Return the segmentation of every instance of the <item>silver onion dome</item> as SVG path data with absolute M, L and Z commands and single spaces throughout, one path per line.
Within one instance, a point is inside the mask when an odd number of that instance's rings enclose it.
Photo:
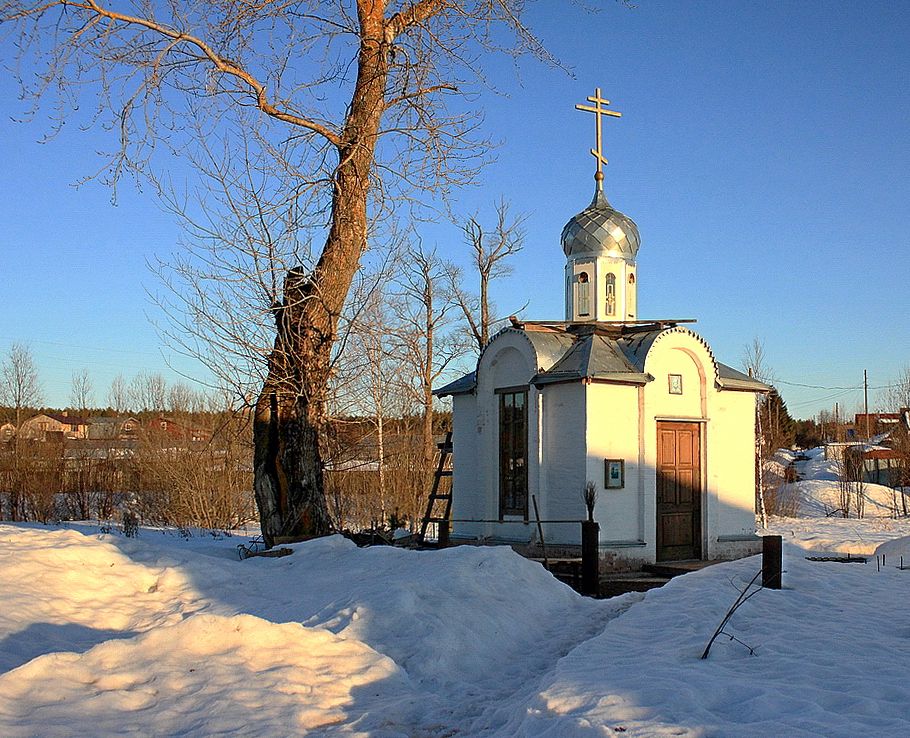
M 567 257 L 583 254 L 602 255 L 610 255 L 634 261 L 640 246 L 640 237 L 638 229 L 633 220 L 612 207 L 599 187 L 591 204 L 585 209 L 570 219 L 562 231 L 561 244 Z

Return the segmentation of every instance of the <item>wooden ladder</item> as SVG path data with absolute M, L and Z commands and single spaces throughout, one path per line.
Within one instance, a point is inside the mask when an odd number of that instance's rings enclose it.
M 439 450 L 437 467 L 425 514 L 422 521 L 419 539 L 421 543 L 425 543 L 427 531 L 431 523 L 439 524 L 450 520 L 452 500 L 452 486 L 450 481 L 446 486 L 448 491 L 441 491 L 443 478 L 451 480 L 452 472 L 450 461 L 453 449 L 452 442 L 452 431 L 447 431 L 444 442 L 436 444 Z M 444 508 L 440 515 L 440 507 Z M 441 506 L 436 503 L 443 503 Z

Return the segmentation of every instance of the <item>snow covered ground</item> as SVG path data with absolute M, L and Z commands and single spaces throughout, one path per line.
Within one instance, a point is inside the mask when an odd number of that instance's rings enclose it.
M 715 566 L 676 579 L 659 590 L 602 601 L 584 599 L 508 549 L 460 547 L 439 552 L 416 552 L 391 548 L 358 549 L 339 536 L 297 545 L 291 557 L 238 560 L 235 547 L 246 538 L 185 537 L 147 530 L 136 540 L 75 524 L 65 528 L 0 524 L 0 736 L 214 735 L 439 736 L 910 736 L 910 625 L 906 613 L 910 572 L 897 569 L 899 552 L 910 549 L 910 530 L 904 521 L 878 517 L 863 520 L 816 517 L 774 519 L 771 529 L 785 536 L 783 590 L 760 590 L 735 613 L 705 661 L 698 658 L 726 611 L 761 566 L 757 557 Z M 807 561 L 807 551 L 872 553 L 880 544 L 888 565 Z M 813 490 L 823 496 L 834 481 L 816 478 L 803 492 L 811 515 Z M 824 467 L 816 464 L 809 472 L 823 477 Z
M 0 735 L 240 735 L 355 734 L 380 736 L 474 734 L 505 719 L 486 715 L 533 690 L 540 676 L 568 651 L 603 630 L 605 622 L 635 602 L 636 595 L 601 603 L 585 599 L 555 580 L 539 566 L 503 548 L 458 548 L 437 552 L 417 552 L 385 547 L 360 549 L 339 536 L 298 545 L 291 557 L 238 560 L 235 538 L 185 538 L 143 530 L 139 539 L 99 534 L 85 525 L 66 529 L 2 525 L 0 537 Z
M 893 517 L 895 508 L 902 509 L 899 492 L 882 485 L 866 483 L 863 492 L 866 499 L 863 519 L 857 520 L 854 510 L 851 518 L 843 518 L 837 511 L 840 507 L 840 493 L 837 483 L 838 474 L 837 462 L 825 460 L 821 447 L 805 453 L 807 460 L 795 462 L 800 481 L 782 485 L 779 492 L 786 500 L 784 506 L 794 510 L 794 517 L 772 518 L 769 524 L 770 532 L 780 534 L 787 540 L 809 550 L 820 552 L 872 555 L 880 544 L 899 537 L 910 536 L 910 518 Z M 783 467 L 797 456 L 787 451 L 779 451 L 770 465 L 772 473 L 783 481 Z

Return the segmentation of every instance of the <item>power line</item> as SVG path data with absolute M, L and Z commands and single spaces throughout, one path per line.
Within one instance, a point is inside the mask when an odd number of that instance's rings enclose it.
M 773 385 L 780 384 L 803 388 L 826 390 L 858 390 L 863 389 L 864 385 L 862 383 L 851 386 L 834 386 L 816 385 L 793 382 L 774 378 L 766 381 Z M 892 383 L 880 385 L 869 385 L 867 389 L 887 389 L 904 386 L 906 382 L 898 381 Z
M 773 379 L 768 381 L 772 384 L 781 384 L 798 387 L 805 388 L 825 390 L 851 390 L 862 389 L 863 385 L 861 384 L 853 386 L 831 386 L 815 385 L 793 382 L 777 379 Z
M 848 390 L 842 391 L 820 397 L 807 400 L 803 400 L 798 402 L 788 403 L 788 406 L 794 408 L 820 403 L 829 402 L 850 395 L 854 390 Z
M 17 341 L 21 341 L 26 344 L 39 344 L 93 351 L 97 351 L 120 354 L 127 353 L 146 356 L 154 356 L 161 359 L 162 354 L 160 351 L 156 353 L 145 351 L 141 351 L 130 349 L 127 351 L 121 348 L 116 348 L 93 346 L 75 343 L 70 343 L 29 338 L 24 340 L 20 337 L 0 336 L 0 340 L 13 342 Z

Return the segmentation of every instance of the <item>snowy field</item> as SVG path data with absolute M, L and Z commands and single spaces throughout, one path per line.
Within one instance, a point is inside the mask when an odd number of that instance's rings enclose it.
M 910 572 L 897 569 L 897 558 L 909 545 L 910 527 L 880 516 L 862 521 L 817 517 L 775 519 L 771 528 L 785 536 L 783 590 L 760 590 L 737 611 L 705 661 L 698 658 L 725 612 L 761 566 L 757 557 L 710 567 L 674 580 L 659 590 L 602 601 L 584 599 L 508 549 L 460 547 L 439 552 L 418 552 L 389 548 L 358 549 L 339 536 L 297 545 L 291 557 L 238 560 L 236 546 L 244 537 L 181 536 L 144 529 L 136 540 L 75 523 L 66 528 L 0 524 L 0 736 L 216 735 L 271 736 L 553 736 L 910 736 L 910 623 L 907 612 Z M 807 551 L 872 553 L 880 543 L 888 565 L 807 561 Z

